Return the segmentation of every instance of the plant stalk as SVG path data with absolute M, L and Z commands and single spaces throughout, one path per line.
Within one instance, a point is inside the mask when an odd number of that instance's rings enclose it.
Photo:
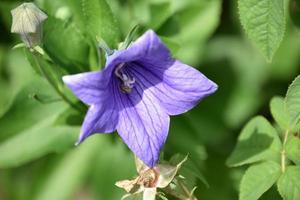
M 286 168 L 286 155 L 285 148 L 289 133 L 289 130 L 286 130 L 284 134 L 283 143 L 281 154 L 281 169 L 283 173 L 285 172 Z
M 82 108 L 70 100 L 63 92 L 61 88 L 57 86 L 54 80 L 52 79 L 41 65 L 39 60 L 35 52 L 31 53 L 33 54 L 34 61 L 37 65 L 42 74 L 47 80 L 54 89 L 62 99 L 63 100 L 73 108 L 79 111 L 80 112 L 84 111 L 83 110 Z

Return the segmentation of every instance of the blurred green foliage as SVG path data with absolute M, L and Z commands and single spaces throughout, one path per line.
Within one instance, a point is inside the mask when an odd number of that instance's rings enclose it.
M 247 138 L 247 129 L 253 129 L 249 123 L 238 140 L 239 134 L 245 122 L 256 115 L 263 115 L 272 122 L 271 113 L 275 116 L 279 112 L 282 99 L 272 100 L 271 112 L 269 110 L 269 102 L 274 95 L 284 96 L 289 84 L 300 71 L 300 31 L 292 24 L 299 21 L 299 7 L 294 6 L 300 1 L 291 1 L 291 18 L 286 17 L 286 29 L 279 49 L 275 52 L 272 62 L 268 63 L 259 49 L 248 40 L 239 21 L 236 1 L 207 0 L 83 0 L 79 1 L 67 0 L 38 0 L 34 1 L 49 15 L 44 27 L 43 48 L 57 65 L 49 64 L 60 69 L 60 74 L 71 73 L 100 69 L 102 61 L 98 59 L 99 52 L 94 44 L 97 36 L 105 40 L 110 47 L 116 47 L 136 24 L 140 25 L 139 34 L 150 28 L 158 33 L 177 58 L 197 68 L 220 86 L 217 93 L 207 98 L 191 111 L 181 116 L 172 117 L 169 136 L 164 151 L 164 156 L 167 160 L 176 153 L 189 154 L 189 161 L 184 169 L 185 176 L 198 187 L 194 194 L 200 199 L 209 200 L 229 200 L 238 199 L 238 190 L 245 168 L 228 168 L 226 162 L 237 141 L 245 139 L 252 141 L 260 154 L 247 160 L 243 160 L 245 156 L 233 154 L 228 161 L 233 166 L 257 161 L 272 156 L 267 150 L 262 149 L 270 137 L 278 137 L 274 128 L 263 118 L 257 118 L 252 121 L 252 125 L 259 124 L 267 130 L 262 140 Z M 11 19 L 10 10 L 23 2 L 16 0 L 1 0 L 0 5 L 0 199 L 11 200 L 40 200 L 53 199 L 57 200 L 80 199 L 119 199 L 125 193 L 113 185 L 116 181 L 131 178 L 135 173 L 135 169 L 133 156 L 116 134 L 112 135 L 94 135 L 78 148 L 73 145 L 78 135 L 83 115 L 69 108 L 56 94 L 49 84 L 31 68 L 22 49 L 11 50 L 13 46 L 20 42 L 18 36 L 10 34 Z M 279 191 L 283 196 L 291 195 L 284 187 L 288 176 L 297 176 L 296 167 L 289 167 L 285 176 L 280 177 Z M 247 170 L 246 175 L 270 165 L 274 171 L 267 171 L 271 176 L 277 178 L 277 165 L 271 162 L 255 165 Z M 259 199 L 270 200 L 280 199 L 276 188 L 268 191 Z M 288 126 L 278 114 L 275 120 L 280 126 Z M 296 164 L 300 159 L 294 153 L 290 153 L 290 159 Z M 261 182 L 263 189 L 268 187 L 275 182 L 270 178 L 269 182 Z M 247 152 L 247 145 L 239 144 L 237 148 Z M 248 188 L 254 187 L 251 182 L 243 180 Z M 297 148 L 291 146 L 289 152 L 299 152 Z M 287 146 L 291 143 L 299 146 L 299 141 L 288 141 Z M 272 145 L 275 149 L 281 145 L 273 141 Z M 251 194 L 258 197 L 263 191 Z M 252 155 L 253 151 L 245 154 Z

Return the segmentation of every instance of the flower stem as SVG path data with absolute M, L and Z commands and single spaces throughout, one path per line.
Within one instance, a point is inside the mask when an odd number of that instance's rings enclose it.
M 79 106 L 73 102 L 66 96 L 62 90 L 62 88 L 57 85 L 54 79 L 50 76 L 49 75 L 46 70 L 42 67 L 38 57 L 36 56 L 40 56 L 34 52 L 32 53 L 34 61 L 39 68 L 39 69 L 42 74 L 47 80 L 54 89 L 62 99 L 63 100 L 73 108 L 81 112 L 83 111 L 83 108 Z
M 285 172 L 286 168 L 286 155 L 285 148 L 289 133 L 289 130 L 286 130 L 284 134 L 283 143 L 282 149 L 281 152 L 281 169 L 283 173 Z

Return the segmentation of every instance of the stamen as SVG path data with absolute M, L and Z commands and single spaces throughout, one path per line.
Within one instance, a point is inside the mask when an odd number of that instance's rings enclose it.
M 135 82 L 135 78 L 133 76 L 132 78 L 128 76 L 128 75 L 124 73 L 122 69 L 124 68 L 125 64 L 126 63 L 122 63 L 120 64 L 116 67 L 116 68 L 114 72 L 115 74 L 122 82 L 120 85 L 120 88 L 121 92 L 128 93 L 130 93 L 133 87 Z

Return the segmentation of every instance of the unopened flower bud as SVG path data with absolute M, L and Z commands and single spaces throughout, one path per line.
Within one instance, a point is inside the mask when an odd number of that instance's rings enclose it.
M 12 17 L 12 21 L 11 32 L 20 34 L 22 40 L 25 44 L 26 46 L 31 48 L 35 46 L 40 44 L 41 40 L 42 32 L 42 25 L 43 21 L 47 19 L 47 15 L 38 8 L 35 4 L 31 3 L 24 3 L 19 6 L 11 11 Z

